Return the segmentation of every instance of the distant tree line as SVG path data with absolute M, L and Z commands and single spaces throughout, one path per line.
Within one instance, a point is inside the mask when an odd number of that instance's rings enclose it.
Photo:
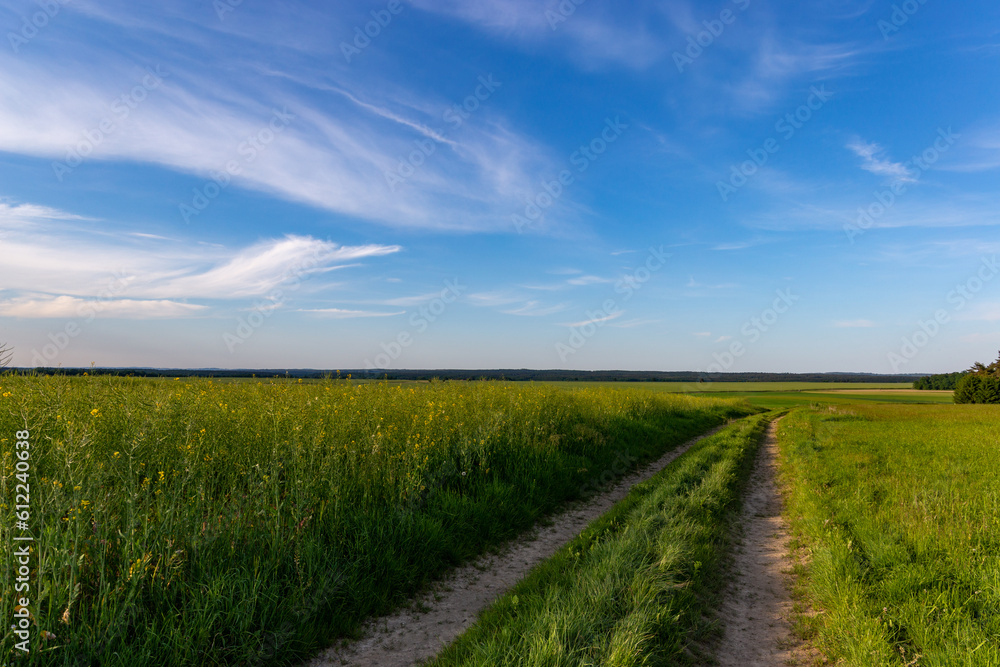
M 960 379 L 966 375 L 967 371 L 944 374 L 937 374 L 920 378 L 913 383 L 913 388 L 919 390 L 946 390 L 951 391 L 955 390 Z
M 987 366 L 977 362 L 958 383 L 956 387 L 954 399 L 956 403 L 1000 404 L 1000 356 L 997 361 Z
M 302 379 L 346 378 L 349 374 L 355 379 L 373 379 L 427 381 L 434 379 L 463 381 L 484 379 L 493 380 L 550 382 L 559 381 L 602 382 L 672 382 L 695 383 L 740 382 L 871 383 L 912 383 L 921 378 L 917 375 L 890 375 L 859 373 L 704 373 L 685 371 L 590 371 L 511 369 L 475 370 L 357 370 L 345 369 L 337 371 L 306 369 L 166 369 L 144 368 L 37 368 L 17 370 L 23 373 L 74 375 L 107 375 L 141 377 L 160 377 L 271 378 L 278 377 Z

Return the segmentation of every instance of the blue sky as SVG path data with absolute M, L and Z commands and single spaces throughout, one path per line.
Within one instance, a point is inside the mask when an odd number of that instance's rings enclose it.
M 993 2 L 836 0 L 777 3 L 760 0 L 603 2 L 599 0 L 402 0 L 346 3 L 164 0 L 158 3 L 0 0 L 0 336 L 15 346 L 14 365 L 308 368 L 522 368 L 768 371 L 944 372 L 991 360 L 1000 346 L 1000 194 L 1000 8 Z

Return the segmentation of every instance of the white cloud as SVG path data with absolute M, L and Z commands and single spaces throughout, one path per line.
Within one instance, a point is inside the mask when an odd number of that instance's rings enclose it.
M 193 35 L 190 27 L 165 21 L 164 31 L 176 42 L 165 48 L 167 38 L 150 40 L 146 60 L 169 59 L 161 84 L 145 92 L 146 98 L 125 116 L 111 103 L 134 88 L 146 76 L 116 48 L 77 42 L 73 32 L 65 33 L 63 49 L 78 47 L 72 60 L 44 53 L 31 60 L 0 52 L 0 150 L 68 163 L 74 152 L 86 153 L 85 162 L 109 161 L 151 164 L 206 178 L 236 161 L 240 169 L 231 186 L 256 190 L 339 213 L 392 226 L 480 231 L 509 228 L 509 206 L 519 193 L 534 191 L 538 178 L 552 170 L 548 149 L 516 130 L 488 103 L 454 132 L 438 131 L 439 125 L 451 130 L 441 117 L 452 101 L 338 68 L 311 76 L 292 58 L 262 62 L 260 44 L 280 39 L 262 25 L 253 45 L 234 41 L 229 55 L 205 51 L 205 37 L 226 29 L 222 23 L 200 27 L 204 34 Z M 415 139 L 427 141 L 436 151 L 408 180 L 392 189 L 385 176 L 413 151 Z M 268 132 L 276 110 L 286 110 L 291 119 L 261 150 L 249 150 L 246 139 Z M 115 23 L 133 11 L 120 7 L 101 10 L 94 18 Z M 202 57 L 228 73 L 225 78 L 211 78 Z M 152 16 L 133 29 L 159 31 Z M 104 120 L 114 121 L 114 131 L 94 134 Z M 177 193 L 181 204 L 194 195 L 188 190 Z M 294 77 L 281 75 L 281 69 L 299 73 Z M 469 79 L 470 94 L 479 82 Z M 72 171 L 64 179 L 80 177 Z
M 504 291 L 496 291 L 492 292 L 486 292 L 470 294 L 466 300 L 472 305 L 482 307 L 496 307 L 505 306 L 522 301 L 520 297 L 512 293 Z
M 336 319 L 376 318 L 381 317 L 392 317 L 405 314 L 405 311 L 391 312 L 388 313 L 384 312 L 349 310 L 333 308 L 325 309 L 300 309 L 299 312 L 321 315 Z
M 377 302 L 378 304 L 390 306 L 403 307 L 407 308 L 422 305 L 430 302 L 442 296 L 442 291 L 437 291 L 424 294 L 407 297 L 400 297 L 388 299 Z
M 283 239 L 264 242 L 245 250 L 228 260 L 207 270 L 194 271 L 182 276 L 167 278 L 144 288 L 139 282 L 136 289 L 152 296 L 183 295 L 187 298 L 234 298 L 262 295 L 287 282 L 304 279 L 313 274 L 337 268 L 336 264 L 362 258 L 382 256 L 398 252 L 401 247 L 375 245 L 347 247 L 307 237 L 289 236 Z
M 249 247 L 234 250 L 213 245 L 181 243 L 155 235 L 128 233 L 114 234 L 112 225 L 104 225 L 106 231 L 66 228 L 65 222 L 83 219 L 72 214 L 36 205 L 0 203 L 0 246 L 5 258 L 0 265 L 0 283 L 6 291 L 36 296 L 5 301 L 8 312 L 27 317 L 31 307 L 48 317 L 94 299 L 113 300 L 108 312 L 121 313 L 135 317 L 187 312 L 201 307 L 170 305 L 191 299 L 224 301 L 239 298 L 264 296 L 276 288 L 356 265 L 358 259 L 383 257 L 401 251 L 400 246 L 382 245 L 344 246 L 306 236 L 289 235 L 283 238 L 264 240 Z
M 546 42 L 553 42 L 562 47 L 567 57 L 586 67 L 592 67 L 610 64 L 636 69 L 646 68 L 664 59 L 669 54 L 660 29 L 664 26 L 656 11 L 649 11 L 642 5 L 617 5 L 606 7 L 593 3 L 577 6 L 574 2 L 575 12 L 565 17 L 560 14 L 556 3 L 540 3 L 529 0 L 413 0 L 414 4 L 421 9 L 459 19 L 486 31 L 505 38 L 511 37 L 535 45 Z
M 54 297 L 42 295 L 35 297 L 25 297 L 0 301 L 0 315 L 11 317 L 30 318 L 56 318 L 63 319 L 84 318 L 96 315 L 109 318 L 131 319 L 182 318 L 195 316 L 203 313 L 207 310 L 206 306 L 188 304 L 167 300 L 99 299 L 85 299 L 67 296 Z
M 558 304 L 550 306 L 543 306 L 539 301 L 528 301 L 518 308 L 501 311 L 505 314 L 519 316 L 538 317 L 545 316 L 565 311 L 569 307 L 568 304 Z
M 859 139 L 855 139 L 846 146 L 863 160 L 861 168 L 877 175 L 884 176 L 894 181 L 903 182 L 913 182 L 917 180 L 908 168 L 902 163 L 894 162 L 883 158 L 885 151 L 879 144 L 865 142 Z
M 625 310 L 621 310 L 606 316 L 605 317 L 595 318 L 573 323 L 565 323 L 560 326 L 568 327 L 580 327 L 593 324 L 600 324 L 614 320 L 625 314 Z
M 617 328 L 635 328 L 646 325 L 658 323 L 662 321 L 658 319 L 650 319 L 634 318 L 629 320 L 616 323 L 610 326 Z
M 587 275 L 567 280 L 567 284 L 574 286 L 588 286 L 598 284 L 607 284 L 613 282 L 612 280 L 592 275 Z

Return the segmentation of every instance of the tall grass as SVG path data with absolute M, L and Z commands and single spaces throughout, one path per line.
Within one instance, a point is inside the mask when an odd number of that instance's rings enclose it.
M 851 665 L 1000 666 L 1000 466 L 996 465 L 1000 442 L 1000 408 L 989 406 L 926 406 L 864 405 L 836 411 L 797 411 L 782 422 L 780 429 L 783 477 L 790 490 L 789 516 L 811 553 L 804 591 L 822 613 L 810 621 L 817 640 L 829 658 Z
M 430 667 L 575 667 L 582 664 L 615 667 L 711 663 L 704 647 L 717 628 L 712 619 L 722 581 L 723 559 L 729 542 L 730 524 L 771 414 L 747 418 L 704 440 L 653 478 L 633 488 L 628 496 L 563 549 L 532 572 L 481 616 L 476 625 L 452 644 Z
M 566 392 L 551 388 L 490 383 L 404 385 L 274 381 L 236 382 L 4 376 L 0 381 L 0 543 L 11 553 L 15 431 L 28 428 L 33 444 L 31 499 L 34 535 L 32 609 L 38 626 L 29 665 L 287 665 L 338 638 L 352 635 L 365 617 L 391 609 L 440 572 L 517 533 L 627 457 L 646 460 L 725 420 L 751 411 L 742 403 L 623 391 Z M 0 577 L 0 618 L 10 619 L 14 608 L 12 562 L 8 557 Z M 0 644 L 0 660 L 8 655 L 13 639 L 8 633 Z M 42 630 L 56 639 L 39 640 Z

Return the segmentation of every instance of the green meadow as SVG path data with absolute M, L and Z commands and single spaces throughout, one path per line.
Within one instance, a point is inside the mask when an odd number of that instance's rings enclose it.
M 1000 467 L 996 463 L 1000 445 L 1000 408 L 994 406 L 859 405 L 794 412 L 781 423 L 779 437 L 789 516 L 808 557 L 800 591 L 820 614 L 802 619 L 802 627 L 834 662 L 851 665 L 1000 666 Z

